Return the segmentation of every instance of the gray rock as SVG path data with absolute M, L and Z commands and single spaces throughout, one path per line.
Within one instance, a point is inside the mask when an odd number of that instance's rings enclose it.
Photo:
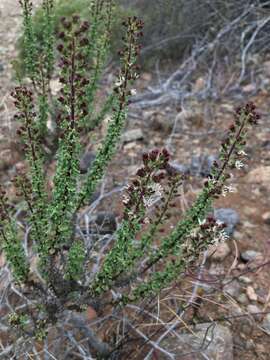
M 254 250 L 247 250 L 243 252 L 241 252 L 241 257 L 242 261 L 246 262 L 250 262 L 255 260 L 257 258 L 263 255 L 259 252 Z
M 189 172 L 189 170 L 188 166 L 174 162 L 173 162 L 169 164 L 177 173 L 181 174 L 185 174 Z
M 249 301 L 246 295 L 242 293 L 242 294 L 239 295 L 237 299 L 238 302 L 244 305 L 247 305 Z
M 244 276 L 240 276 L 238 279 L 239 281 L 247 285 L 249 285 L 253 282 L 252 279 L 248 278 L 250 277 Z
M 262 326 L 270 335 L 270 314 L 267 314 L 264 319 L 263 322 Z
M 175 354 L 175 360 L 203 360 L 207 359 L 216 360 L 233 360 L 233 342 L 231 333 L 228 328 L 218 324 L 205 323 L 197 326 L 192 330 L 195 332 L 196 336 L 192 334 L 180 334 L 180 340 L 178 337 L 168 338 L 159 344 L 168 351 Z M 158 352 L 158 358 L 164 360 L 169 358 L 164 353 Z
M 262 316 L 263 315 L 259 313 L 263 312 L 261 310 L 257 305 L 250 304 L 247 306 L 247 310 L 252 316 L 253 314 L 254 319 L 258 321 L 261 321 Z
M 138 129 L 135 129 L 127 131 L 122 135 L 122 141 L 123 143 L 127 143 L 139 140 L 143 140 L 144 136 L 142 131 L 139 127 Z
M 5 68 L 2 62 L 0 62 L 0 72 L 2 72 L 6 69 Z
M 235 210 L 228 208 L 220 208 L 214 210 L 214 217 L 218 220 L 226 224 L 225 231 L 227 234 L 227 235 L 231 236 L 233 234 L 235 227 L 239 222 L 240 219 L 238 214 Z
M 237 280 L 233 280 L 223 287 L 223 291 L 230 296 L 236 299 L 239 298 L 242 289 L 241 286 Z
M 96 156 L 93 152 L 89 151 L 86 151 L 82 157 L 80 161 L 80 172 L 83 174 L 87 173 L 92 164 L 96 157 Z

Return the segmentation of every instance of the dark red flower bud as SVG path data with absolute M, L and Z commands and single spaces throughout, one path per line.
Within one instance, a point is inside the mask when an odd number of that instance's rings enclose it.
M 140 168 L 140 170 L 139 168 L 136 174 L 137 176 L 144 177 L 146 174 L 146 172 L 144 168 Z
M 72 26 L 72 23 L 69 21 L 66 21 L 62 22 L 63 27 L 68 30 L 70 30 Z
M 87 46 L 89 44 L 89 40 L 86 38 L 82 38 L 80 42 L 80 46 Z
M 153 161 L 155 161 L 157 159 L 159 152 L 159 150 L 157 149 L 152 150 L 149 154 L 149 158 Z
M 64 46 L 61 42 L 61 44 L 58 44 L 57 49 L 59 52 L 63 52 L 64 48 Z
M 58 38 L 63 40 L 64 38 L 65 40 L 65 33 L 62 31 L 58 33 Z
M 134 180 L 132 181 L 134 182 L 132 182 L 135 187 L 139 187 L 140 186 L 140 182 L 136 179 Z
M 73 15 L 72 20 L 74 24 L 78 23 L 79 19 L 80 21 L 80 16 L 78 15 Z

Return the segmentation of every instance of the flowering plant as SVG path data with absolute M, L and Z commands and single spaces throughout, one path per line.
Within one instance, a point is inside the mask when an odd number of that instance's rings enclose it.
M 37 269 L 32 268 L 28 248 L 23 243 L 24 235 L 19 230 L 14 213 L 14 209 L 7 196 L 4 187 L 0 188 L 0 225 L 1 245 L 16 285 L 28 300 L 26 305 L 9 316 L 9 322 L 16 334 L 41 341 L 46 340 L 50 328 L 63 320 L 67 310 L 81 312 L 90 304 L 98 313 L 106 304 L 121 306 L 144 299 L 150 295 L 157 294 L 195 263 L 201 253 L 211 245 L 225 240 L 224 226 L 209 216 L 213 200 L 232 191 L 231 185 L 227 185 L 232 168 L 242 168 L 245 155 L 243 149 L 248 128 L 256 124 L 259 117 L 251 103 L 237 110 L 234 121 L 221 145 L 219 160 L 213 163 L 210 175 L 197 199 L 185 215 L 170 232 L 159 238 L 159 246 L 155 244 L 157 236 L 163 233 L 163 225 L 169 217 L 169 208 L 175 206 L 174 200 L 180 193 L 181 186 L 187 179 L 171 165 L 169 152 L 165 149 L 155 149 L 142 156 L 143 166 L 137 171 L 136 176 L 125 189 L 123 219 L 114 236 L 114 243 L 102 259 L 101 266 L 94 270 L 87 267 L 90 255 L 82 238 L 77 238 L 74 230 L 79 211 L 92 196 L 116 150 L 125 121 L 129 96 L 134 94 L 133 83 L 138 76 L 136 61 L 140 48 L 137 41 L 141 35 L 142 22 L 135 18 L 129 18 L 124 24 L 126 32 L 121 58 L 121 67 L 112 92 L 99 114 L 93 118 L 94 98 L 108 43 L 111 17 L 112 1 L 92 1 L 91 22 L 85 21 L 76 16 L 71 19 L 63 18 L 56 40 L 51 29 L 51 19 L 53 15 L 53 0 L 44 0 L 45 40 L 43 52 L 38 54 L 35 44 L 35 35 L 32 30 L 32 3 L 28 0 L 20 0 L 24 15 L 25 41 L 28 49 L 26 63 L 32 89 L 22 84 L 16 87 L 12 94 L 17 111 L 16 118 L 21 124 L 18 133 L 24 144 L 27 166 L 26 170 L 19 171 L 14 179 L 18 197 L 23 199 L 27 208 L 27 235 L 32 241 L 34 254 L 38 261 Z M 54 43 L 58 51 L 58 74 L 61 85 L 60 93 L 57 99 L 56 134 L 55 142 L 57 163 L 51 193 L 46 178 L 47 159 L 44 150 L 48 137 L 47 123 L 51 107 L 56 105 L 51 101 L 50 80 L 54 71 L 55 52 Z M 108 111 L 112 114 L 106 135 L 86 176 L 82 178 L 79 169 L 79 157 L 81 152 L 80 133 L 94 130 Z M 114 350 L 97 338 L 92 332 L 88 333 L 93 352 L 102 357 L 109 357 Z M 93 54 L 93 64 L 87 63 L 88 54 Z M 78 324 L 78 317 L 72 315 L 73 324 Z M 157 264 L 159 271 L 151 271 Z

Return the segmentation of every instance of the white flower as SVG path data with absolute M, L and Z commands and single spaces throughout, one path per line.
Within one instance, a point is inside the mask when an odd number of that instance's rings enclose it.
M 224 242 L 228 240 L 229 238 L 228 234 L 226 233 L 224 229 L 222 230 L 221 230 L 219 234 L 220 240 L 220 242 Z
M 244 164 L 239 160 L 238 159 L 235 163 L 235 167 L 238 169 L 240 169 L 244 167 Z
M 145 206 L 146 207 L 150 207 L 155 203 L 156 199 L 156 198 L 152 196 L 148 198 L 143 197 L 145 198 L 143 198 L 143 202 Z
M 131 96 L 135 96 L 137 93 L 136 89 L 131 89 L 130 92 Z
M 115 82 L 115 86 L 118 87 L 119 87 L 124 83 L 125 79 L 123 76 L 120 76 L 118 80 Z
M 125 204 L 128 204 L 129 200 L 129 199 L 125 194 L 122 201 L 124 205 Z
M 224 229 L 218 232 L 214 238 L 214 240 L 213 244 L 216 245 L 217 245 L 224 242 L 228 240 L 229 238 L 228 234 L 226 233 Z
M 228 186 L 224 186 L 222 190 L 222 196 L 224 196 L 224 197 L 229 193 L 231 193 L 236 192 L 236 188 L 230 185 Z
M 154 183 L 151 187 L 152 189 L 155 193 L 154 195 L 158 196 L 159 197 L 161 196 L 163 191 L 163 187 L 158 183 Z
M 198 218 L 198 222 L 200 226 L 206 223 L 206 219 L 201 220 L 199 219 Z
M 144 205 L 147 207 L 150 207 L 162 196 L 163 188 L 159 183 L 153 183 L 155 184 L 151 185 L 151 189 L 154 193 L 148 198 L 143 198 Z
M 244 150 L 241 150 L 237 153 L 238 155 L 247 156 L 247 152 L 246 154 Z
M 210 177 L 206 178 L 209 180 L 207 181 L 213 185 L 215 185 L 217 182 L 217 180 L 213 179 Z

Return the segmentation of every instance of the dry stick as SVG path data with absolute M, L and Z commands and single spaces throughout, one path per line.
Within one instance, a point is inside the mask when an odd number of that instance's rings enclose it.
M 94 333 L 85 323 L 85 319 L 81 316 L 72 314 L 69 321 L 77 328 L 80 328 L 87 338 L 90 347 L 91 347 L 95 350 L 101 355 L 105 357 L 106 357 L 110 354 L 111 350 L 111 349 L 108 344 L 105 343 L 100 340 Z
M 243 51 L 241 58 L 241 64 L 242 68 L 241 69 L 241 73 L 238 80 L 238 85 L 240 85 L 240 84 L 244 78 L 245 73 L 246 69 L 246 56 L 249 49 L 252 45 L 255 39 L 259 32 L 270 20 L 270 16 L 266 18 L 261 20 L 256 23 L 257 27 L 255 31 L 253 33 L 250 39 L 246 45 Z
M 197 291 L 201 283 L 201 278 L 207 258 L 208 255 L 208 251 L 205 251 L 204 253 L 202 262 L 199 268 L 198 280 L 196 282 L 191 296 L 190 299 L 187 304 L 186 307 L 179 316 L 181 320 L 182 318 L 185 313 L 187 308 L 193 304 L 196 297 Z M 161 335 L 156 342 L 157 345 L 172 331 L 181 323 L 178 319 L 174 324 Z M 144 360 L 150 360 L 151 356 L 153 352 L 153 348 L 147 355 Z
M 196 57 L 197 60 L 201 57 L 208 51 L 215 48 L 222 38 L 235 27 L 236 27 L 238 23 L 252 11 L 253 7 L 248 6 L 243 13 L 233 20 L 223 28 L 219 31 L 214 40 L 197 48 L 193 49 L 192 53 L 171 76 L 164 83 L 161 88 L 157 89 L 153 89 L 151 93 L 144 93 L 139 96 L 132 98 L 131 101 L 135 106 L 142 108 L 161 105 L 173 99 L 180 101 L 184 97 L 194 97 L 194 93 L 185 94 L 178 90 L 173 89 L 172 86 L 173 82 L 181 76 L 180 83 L 178 80 L 178 87 L 180 88 L 184 83 L 191 75 L 196 67 Z M 192 68 L 187 71 L 187 66 L 192 63 Z

